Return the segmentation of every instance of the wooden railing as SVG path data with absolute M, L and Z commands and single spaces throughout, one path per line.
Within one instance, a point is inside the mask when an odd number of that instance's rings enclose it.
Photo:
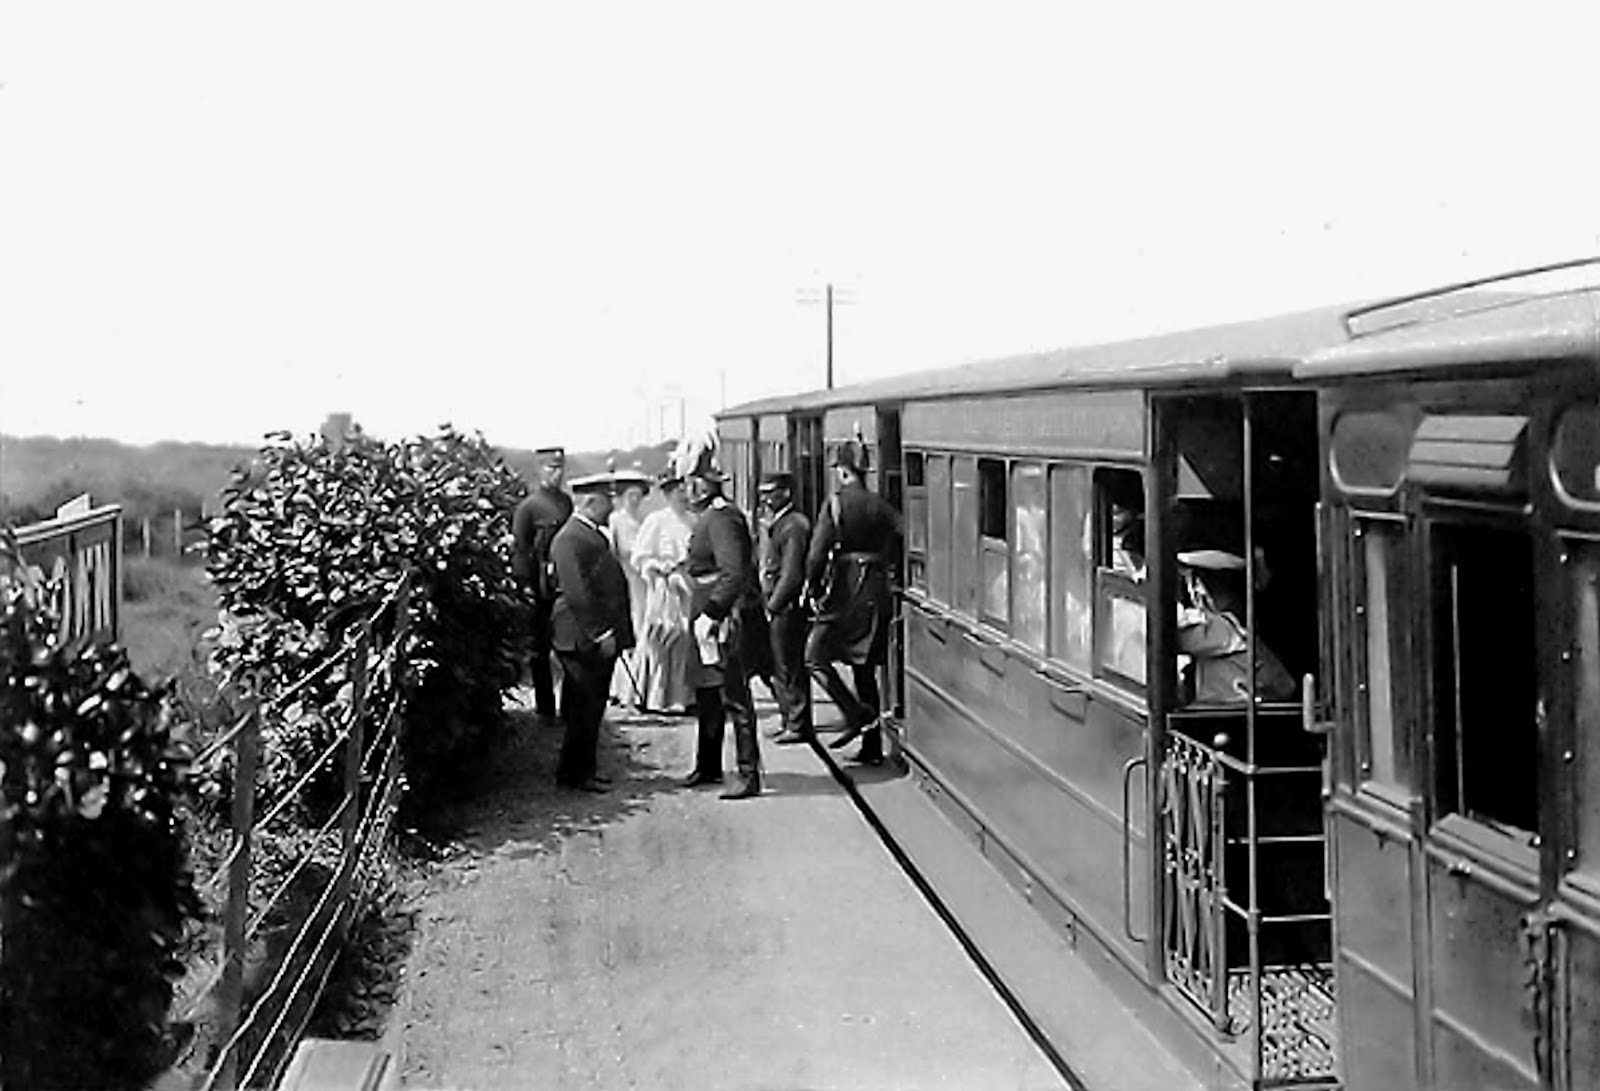
M 346 630 L 337 652 L 280 692 L 247 699 L 240 715 L 196 757 L 197 768 L 231 748 L 233 759 L 232 846 L 213 874 L 201 880 L 204 895 L 226 889 L 221 956 L 182 993 L 177 1018 L 206 1023 L 212 1051 L 198 1087 L 208 1091 L 273 1085 L 287 1063 L 325 987 L 338 950 L 370 891 L 374 859 L 388 832 L 400 788 L 399 729 L 404 710 L 398 678 L 411 584 L 409 574 L 361 623 Z M 270 798 L 262 798 L 257 785 L 263 726 L 273 722 L 314 684 L 341 678 L 352 688 L 349 709 L 333 738 L 297 779 Z M 340 799 L 305 844 L 286 875 L 264 880 L 254 850 L 263 830 L 295 821 L 289 813 L 308 783 L 343 769 Z M 302 911 L 292 905 L 291 891 L 308 896 L 311 904 Z M 389 636 L 380 646 L 374 631 L 387 627 Z

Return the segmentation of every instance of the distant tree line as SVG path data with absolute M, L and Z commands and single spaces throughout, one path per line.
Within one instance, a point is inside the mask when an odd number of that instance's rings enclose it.
M 259 452 L 251 447 L 169 442 L 137 447 L 103 439 L 0 436 L 0 524 L 25 525 L 51 518 L 62 503 L 87 492 L 95 503 L 121 503 L 127 549 L 139 549 L 145 521 L 150 521 L 154 552 L 171 552 L 173 512 L 181 512 L 183 522 L 197 538 L 202 517 L 219 511 L 219 493 L 231 481 L 235 468 L 252 462 Z M 569 453 L 569 477 L 602 471 L 612 464 L 619 468 L 636 467 L 653 476 L 665 468 L 673 441 L 631 448 Z M 531 483 L 536 460 L 530 450 L 498 448 L 507 465 Z

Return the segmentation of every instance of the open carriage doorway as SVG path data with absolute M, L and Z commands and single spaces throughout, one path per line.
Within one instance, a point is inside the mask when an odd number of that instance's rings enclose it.
M 1319 650 L 1317 520 L 1320 477 L 1315 394 L 1287 391 L 1252 391 L 1162 398 L 1155 403 L 1158 465 L 1165 471 L 1152 483 L 1149 566 L 1160 622 L 1152 643 L 1151 698 L 1161 726 L 1151 789 L 1159 842 L 1155 928 L 1164 980 L 1204 1014 L 1221 1036 L 1248 1050 L 1247 1066 L 1257 1085 L 1318 1085 L 1333 1081 L 1335 1061 L 1330 912 L 1326 897 L 1320 742 L 1301 730 L 1300 679 L 1316 671 Z

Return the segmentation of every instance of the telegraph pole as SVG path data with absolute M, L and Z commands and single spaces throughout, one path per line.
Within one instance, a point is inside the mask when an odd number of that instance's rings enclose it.
M 826 388 L 831 390 L 834 385 L 833 352 L 833 320 L 834 290 L 831 282 L 826 285 Z
M 797 294 L 797 302 L 804 304 L 813 304 L 821 302 L 825 309 L 825 340 L 826 354 L 825 373 L 826 389 L 834 388 L 834 308 L 836 304 L 843 306 L 854 302 L 849 289 L 841 288 L 836 291 L 835 286 L 830 282 L 825 285 L 823 296 L 820 300 L 809 290 L 803 290 Z

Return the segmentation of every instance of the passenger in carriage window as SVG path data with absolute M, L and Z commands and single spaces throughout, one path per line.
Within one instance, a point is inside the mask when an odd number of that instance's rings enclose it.
M 1126 575 L 1136 582 L 1143 582 L 1146 574 L 1145 541 L 1145 524 L 1142 512 L 1129 509 L 1113 509 L 1112 522 L 1112 547 L 1110 561 L 1112 571 Z
M 1249 647 L 1246 627 L 1245 560 L 1236 554 L 1220 549 L 1202 549 L 1178 553 L 1179 593 L 1177 646 L 1191 668 L 1184 679 L 1191 704 L 1238 704 L 1249 700 Z M 1259 638 L 1256 642 L 1256 694 L 1261 701 L 1287 701 L 1295 697 L 1296 684 L 1275 654 Z M 1258 585 L 1267 569 L 1264 557 L 1257 564 Z

